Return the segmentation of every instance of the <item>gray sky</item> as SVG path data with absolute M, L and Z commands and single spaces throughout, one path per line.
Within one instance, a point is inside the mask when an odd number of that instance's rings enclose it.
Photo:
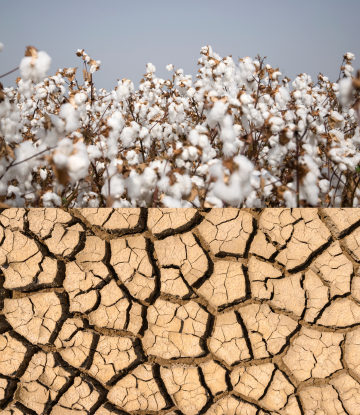
M 320 71 L 336 82 L 343 54 L 353 52 L 357 58 L 354 63 L 355 70 L 360 68 L 360 32 L 359 28 L 360 0 L 183 0 L 179 1 L 169 0 L 63 0 L 59 1 L 45 0 L 0 0 L 0 40 L 6 47 L 0 54 L 0 75 L 18 66 L 28 44 L 34 46 L 39 50 L 44 50 L 53 58 L 49 75 L 55 74 L 57 68 L 79 66 L 78 79 L 82 81 L 82 60 L 75 55 L 77 49 L 84 49 L 94 60 L 102 60 L 101 69 L 94 74 L 95 87 L 110 90 L 117 86 L 117 79 L 127 78 L 133 80 L 136 90 L 142 76 L 146 71 L 146 64 L 151 61 L 156 67 L 158 77 L 168 79 L 171 75 L 164 67 L 170 63 L 192 75 L 194 81 L 198 69 L 197 60 L 200 56 L 200 48 L 208 44 L 223 57 L 232 54 L 234 60 L 247 56 L 267 55 L 267 62 L 293 80 L 298 73 L 307 72 L 315 79 Z M 19 71 L 1 79 L 5 86 L 12 85 Z

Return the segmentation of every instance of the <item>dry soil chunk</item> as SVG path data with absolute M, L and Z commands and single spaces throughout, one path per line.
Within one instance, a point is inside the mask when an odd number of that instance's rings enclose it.
M 226 375 L 226 369 L 218 363 L 213 360 L 211 360 L 201 364 L 200 367 L 202 371 L 206 385 L 214 396 L 227 390 Z
M 94 264 L 98 263 L 105 260 L 106 254 L 106 242 L 98 237 L 96 236 L 87 236 L 86 239 L 84 248 L 76 255 L 76 262 L 80 264 L 81 263 L 83 267 L 94 267 Z
M 360 262 L 360 228 L 358 228 L 349 235 L 344 238 L 344 242 L 345 246 L 352 257 L 358 262 Z
M 208 261 L 206 256 L 200 245 L 196 241 L 192 233 L 191 232 L 180 235 L 170 236 L 163 240 L 154 242 L 155 251 L 161 267 L 171 266 L 175 267 L 179 267 L 186 281 L 191 285 L 204 276 L 208 269 Z
M 276 370 L 276 371 L 267 390 L 265 395 L 259 402 L 261 406 L 268 410 L 273 411 L 277 411 L 285 408 L 288 402 L 289 396 L 294 393 L 295 389 L 291 383 L 286 379 L 284 375 L 280 370 Z
M 276 251 L 276 249 L 272 244 L 267 241 L 264 233 L 260 231 L 258 231 L 253 240 L 250 247 L 250 253 L 261 257 L 265 259 L 268 259 L 273 256 L 273 255 Z
M 149 208 L 148 211 L 148 227 L 151 231 L 155 237 L 161 237 L 169 235 L 173 233 L 183 231 L 188 229 L 194 222 L 198 216 L 197 209 L 191 208 L 178 209 L 174 208 Z
M 322 309 L 325 307 L 329 300 L 330 296 L 330 291 L 328 287 L 324 285 L 320 278 L 311 270 L 308 270 L 305 275 L 304 283 L 303 284 L 306 294 L 306 311 L 304 316 L 304 320 L 311 323 L 316 319 Z
M 100 303 L 97 309 L 89 314 L 89 320 L 90 324 L 100 327 L 108 328 L 118 330 L 127 330 L 137 334 L 140 330 L 143 324 L 143 320 L 142 316 L 144 307 L 141 305 L 130 301 L 122 289 L 117 284 L 115 280 L 111 280 L 110 283 L 103 287 L 100 291 Z
M 341 361 L 341 343 L 344 339 L 344 335 L 340 333 L 322 332 L 306 328 L 302 328 L 298 337 L 296 338 L 283 358 L 284 363 L 287 365 L 297 380 L 302 381 L 312 378 L 326 378 L 336 371 L 343 368 Z
M 238 209 L 228 208 L 224 209 L 213 209 L 206 215 L 205 219 L 198 227 L 200 233 L 209 246 L 213 255 L 226 254 L 230 255 L 243 256 L 249 239 L 253 231 L 253 218 L 251 214 Z
M 59 362 L 58 357 L 53 353 L 46 353 L 41 351 L 35 354 L 32 358 L 27 369 L 21 378 L 14 398 L 23 404 L 23 405 L 39 414 L 45 414 L 50 406 L 58 397 L 61 392 L 70 382 L 74 374 L 73 372 Z
M 321 210 L 324 215 L 325 220 L 327 224 L 337 238 L 343 235 L 349 228 L 360 220 L 360 213 L 357 209 L 345 208 L 325 208 Z
M 276 260 L 280 263 L 285 266 L 287 270 L 292 270 L 305 264 L 309 260 L 311 256 L 324 246 L 327 243 L 331 236 L 330 232 L 317 216 L 315 217 L 309 215 L 295 224 L 293 232 L 289 241 L 285 249 L 283 250 L 277 255 Z
M 259 227 L 273 242 L 277 244 L 282 248 L 290 238 L 293 230 L 293 224 L 302 217 L 301 216 L 299 209 L 279 208 L 272 209 L 265 209 L 260 218 L 259 223 Z
M 64 225 L 68 225 L 73 219 L 71 215 L 62 209 L 54 208 L 49 209 L 45 208 L 38 208 L 34 209 L 30 209 L 28 213 L 29 229 L 40 238 L 44 238 L 49 237 L 56 223 Z
M 353 378 L 345 373 L 330 381 L 330 383 L 337 391 L 339 395 L 341 401 L 345 409 L 349 415 L 356 415 L 360 413 L 360 384 Z
M 76 377 L 74 380 L 74 384 L 62 395 L 58 402 L 51 411 L 51 415 L 70 415 L 74 414 L 85 415 L 89 415 L 94 407 L 102 397 L 103 393 L 92 381 L 89 377 Z
M 353 270 L 353 265 L 343 253 L 341 248 L 339 242 L 335 242 L 311 264 L 310 268 L 315 272 L 319 273 L 322 279 L 329 284 L 331 297 L 338 295 L 342 295 L 350 293 L 350 283 Z
M 179 357 L 197 357 L 204 354 L 203 343 L 207 327 L 209 316 L 207 312 L 196 303 L 191 301 L 186 304 L 181 306 L 161 299 L 157 299 L 154 305 L 150 306 L 147 313 L 148 329 L 145 333 L 143 340 L 143 346 L 146 350 L 148 354 L 168 359 Z
M 112 405 L 108 403 L 106 403 L 102 405 L 98 408 L 94 414 L 95 415 L 126 415 L 124 412 L 117 409 Z
M 356 272 L 352 279 L 351 284 L 351 294 L 359 303 L 360 301 L 360 267 Z
M 92 272 L 86 272 L 74 261 L 66 264 L 66 276 L 63 285 L 69 296 L 70 306 L 70 312 L 76 312 L 87 313 L 93 309 L 97 303 L 99 295 L 97 288 L 100 288 L 110 276 L 106 271 L 105 277 L 104 275 L 96 275 Z
M 134 340 L 127 337 L 120 337 L 100 336 L 100 339 L 97 345 L 93 359 L 92 365 L 89 370 L 89 373 L 101 382 L 105 384 L 111 380 L 122 371 L 127 369 L 141 360 L 140 357 L 135 349 Z
M 246 402 L 232 395 L 228 395 L 218 401 L 212 405 L 206 413 L 206 415 L 258 415 L 258 408 L 253 405 Z
M 28 356 L 28 352 L 30 351 L 23 341 L 14 336 L 12 331 L 0 335 L 0 374 L 7 376 L 17 376 L 23 364 Z
M 287 339 L 297 328 L 297 323 L 289 317 L 284 315 L 272 312 L 269 306 L 265 304 L 260 305 L 256 304 L 251 304 L 240 309 L 239 312 L 245 324 L 251 344 L 254 358 L 258 359 L 275 355 L 280 352 L 283 347 L 286 343 Z
M 70 259 L 74 256 L 80 247 L 80 244 L 84 230 L 83 226 L 78 223 L 74 225 L 69 227 L 64 227 L 61 223 L 56 223 L 51 233 L 51 237 L 45 240 L 45 242 L 50 252 L 51 252 L 55 255 L 63 258 Z
M 116 209 L 110 208 L 84 208 L 78 209 L 79 213 L 92 225 L 94 225 L 104 230 L 116 232 L 118 234 L 130 233 L 140 231 L 142 227 L 141 208 L 120 208 Z
M 3 404 L 5 400 L 7 400 L 11 395 L 16 384 L 14 380 L 11 380 L 7 378 L 0 377 L 0 404 Z
M 182 299 L 186 299 L 190 297 L 193 293 L 193 292 L 187 285 L 184 281 L 182 277 L 179 269 L 171 268 L 160 268 L 160 275 L 161 287 L 160 289 L 162 293 L 171 295 Z
M 256 400 L 260 399 L 264 394 L 265 390 L 268 386 L 272 378 L 273 374 L 275 370 L 275 366 L 271 363 L 267 363 L 262 365 L 253 365 L 245 367 L 237 367 L 232 371 L 231 376 L 231 382 L 235 391 L 243 395 Z
M 155 280 L 153 268 L 147 250 L 147 244 L 146 239 L 142 236 L 138 236 L 121 239 L 115 239 L 110 241 L 111 249 L 111 258 L 110 263 L 114 268 L 118 278 L 122 281 L 129 291 L 131 295 L 140 300 L 149 301 L 155 293 Z
M 129 411 L 138 411 L 142 410 L 147 411 L 159 411 L 163 409 L 167 406 L 167 403 L 155 375 L 155 365 L 151 364 L 144 364 L 137 367 L 131 374 L 127 375 L 115 384 L 107 395 L 108 400 L 122 409 Z
M 244 333 L 235 311 L 229 311 L 216 317 L 215 325 L 209 344 L 210 351 L 229 365 L 233 365 L 240 361 L 248 359 L 251 357 L 245 340 Z
M 36 281 L 36 276 L 42 271 L 40 265 L 43 259 L 43 255 L 37 242 L 18 231 L 11 231 L 8 227 L 5 231 L 5 238 L 0 247 L 0 264 L 5 277 L 4 288 L 11 289 L 23 289 Z
M 349 298 L 338 298 L 333 301 L 325 310 L 317 322 L 317 324 L 329 327 L 331 326 L 340 328 L 347 327 L 360 323 L 360 306 Z
M 201 383 L 200 379 L 199 368 L 195 366 L 181 365 L 174 365 L 169 368 L 161 367 L 160 372 L 167 391 L 175 404 L 185 415 L 197 415 L 206 404 L 208 399 L 208 393 Z
M 1 413 L 1 415 L 27 415 L 32 414 L 29 410 L 20 404 L 11 402 Z
M 37 344 L 49 344 L 57 328 L 57 325 L 62 318 L 64 310 L 64 306 L 60 297 L 55 292 L 43 292 L 26 297 L 15 299 L 5 299 L 4 304 L 4 312 L 8 321 L 12 325 L 13 329 L 32 343 Z
M 26 213 L 25 209 L 23 208 L 8 208 L 10 209 L 5 209 L 0 215 L 0 222 L 5 228 L 9 228 L 12 230 L 19 230 L 23 231 L 24 229 L 24 217 Z
M 339 396 L 333 386 L 329 385 L 322 386 L 313 386 L 299 392 L 300 398 L 304 412 L 304 415 L 347 415 L 340 400 L 339 401 Z
M 72 366 L 78 368 L 87 366 L 89 358 L 93 351 L 95 339 L 95 335 L 94 333 L 82 330 L 84 326 L 83 320 L 76 318 L 66 320 L 55 342 L 55 346 L 61 350 L 59 351 L 63 359 Z
M 87 236 L 84 249 L 76 255 L 76 261 L 66 263 L 66 277 L 63 284 L 69 296 L 70 302 L 70 311 L 86 313 L 93 309 L 97 303 L 99 294 L 97 289 L 101 288 L 111 277 L 107 266 L 102 262 L 105 258 L 106 254 L 105 242 L 95 236 Z
M 355 372 L 360 377 L 360 328 L 357 329 L 346 334 L 345 351 L 345 360 L 349 368 Z
M 301 284 L 302 275 L 298 274 L 286 277 L 283 277 L 281 271 L 270 264 L 259 260 L 254 257 L 251 257 L 248 264 L 248 270 L 251 288 L 252 297 L 259 300 L 269 300 L 270 304 L 280 309 L 293 313 L 298 316 L 302 315 L 305 305 L 305 294 Z
M 221 308 L 231 304 L 245 299 L 246 295 L 246 286 L 245 277 L 243 271 L 242 264 L 236 262 L 220 261 L 214 263 L 214 271 L 210 278 L 206 280 L 202 286 L 198 289 L 198 293 L 205 297 L 213 308 Z

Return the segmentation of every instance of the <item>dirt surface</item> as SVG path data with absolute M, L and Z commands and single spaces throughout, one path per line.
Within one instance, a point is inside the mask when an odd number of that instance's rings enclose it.
M 0 212 L 0 413 L 8 415 L 38 414 L 65 415 L 167 414 L 172 415 L 359 415 L 360 408 L 360 209 L 216 209 L 201 211 L 194 209 L 7 209 Z

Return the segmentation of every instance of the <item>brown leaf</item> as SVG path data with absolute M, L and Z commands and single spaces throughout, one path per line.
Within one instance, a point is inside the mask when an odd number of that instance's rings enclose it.
M 174 158 L 175 158 L 181 155 L 183 151 L 183 149 L 181 148 L 174 150 L 173 151 Z
M 265 181 L 263 177 L 261 175 L 260 180 L 260 188 L 263 192 L 265 185 Z
M 284 131 L 282 131 L 279 135 L 279 143 L 284 146 L 285 145 L 288 143 L 289 143 L 290 139 L 286 136 L 286 132 Z
M 308 172 L 311 171 L 304 165 L 299 165 L 298 169 L 299 171 L 299 180 L 301 184 L 303 184 L 303 180 Z
M 85 143 L 87 144 L 91 144 L 92 143 L 92 139 L 93 135 L 91 130 L 88 127 L 81 130 L 81 134 L 83 135 Z
M 68 174 L 67 169 L 61 169 L 57 168 L 55 164 L 53 164 L 52 167 L 54 174 L 60 184 L 66 186 L 70 179 L 69 175 Z
M 339 141 L 335 134 L 330 132 L 329 135 L 330 139 L 338 143 L 339 143 Z
M 61 169 L 58 168 L 54 162 L 52 156 L 45 156 L 45 159 L 47 159 L 57 180 L 58 180 L 59 184 L 66 186 L 70 179 L 70 178 L 66 169 L 65 168 Z
M 265 76 L 265 68 L 264 68 L 258 72 L 258 75 L 260 79 L 263 79 Z
M 9 158 L 8 160 L 9 155 L 13 160 L 15 160 L 15 156 L 12 148 L 4 141 L 3 140 L 0 144 L 0 160 L 5 157 L 8 162 Z
M 252 134 L 248 134 L 244 137 L 239 137 L 241 138 L 239 139 L 247 144 L 252 144 L 253 140 Z
M 26 49 L 25 53 L 25 57 L 32 57 L 31 66 L 34 66 L 35 64 L 35 60 L 36 60 L 38 56 L 37 54 L 38 50 L 35 47 L 31 46 L 27 46 Z
M 169 182 L 170 186 L 174 185 L 177 181 L 176 177 L 173 172 L 171 172 L 168 174 L 169 180 L 170 178 Z
M 223 160 L 222 164 L 225 168 L 229 169 L 231 173 L 236 169 L 236 166 L 234 162 L 233 163 L 233 158 L 229 158 L 224 160 Z
M 136 171 L 140 174 L 144 172 L 144 171 L 147 166 L 147 164 L 146 163 L 142 163 L 136 167 Z
M 4 101 L 5 99 L 5 93 L 3 91 L 3 85 L 4 84 L 0 83 L 0 103 Z
M 279 199 L 283 199 L 283 195 L 284 193 L 287 189 L 288 188 L 284 185 L 282 185 L 277 187 L 276 188 L 276 192 L 277 196 Z
M 198 194 L 198 190 L 195 184 L 193 183 L 191 192 L 189 196 L 184 199 L 188 201 L 191 202 L 195 199 Z
M 353 86 L 356 90 L 360 90 L 360 69 L 359 71 L 358 69 L 356 78 L 353 79 Z
M 91 74 L 89 74 L 84 68 L 83 71 L 83 76 L 85 83 L 86 81 L 90 82 L 91 80 Z
M 76 74 L 78 67 L 74 68 L 73 69 L 72 67 L 73 71 L 72 75 L 65 75 L 71 83 L 73 81 L 76 75 Z
M 44 115 L 45 120 L 44 125 L 45 130 L 47 130 L 51 129 L 52 125 L 51 119 L 49 115 L 46 112 Z

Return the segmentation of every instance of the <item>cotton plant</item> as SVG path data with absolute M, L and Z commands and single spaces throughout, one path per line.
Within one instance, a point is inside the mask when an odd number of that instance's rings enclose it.
M 292 81 L 260 57 L 246 57 L 235 62 L 231 55 L 223 58 L 208 46 L 201 47 L 196 79 L 170 64 L 165 67 L 170 74 L 169 80 L 157 77 L 155 65 L 149 63 L 137 89 L 131 80 L 122 78 L 111 92 L 95 87 L 94 80 L 102 62 L 93 59 L 81 48 L 75 54 L 82 59 L 83 68 L 59 68 L 54 75 L 48 75 L 51 59 L 47 53 L 29 45 L 19 66 L 21 76 L 16 79 L 16 87 L 0 87 L 0 206 L 57 207 L 218 207 L 253 207 L 342 206 L 357 207 L 360 203 L 360 155 L 359 106 L 360 76 L 354 77 L 354 54 L 346 53 L 343 57 L 339 78 L 335 83 L 320 73 L 315 83 L 307 73 L 300 74 Z

